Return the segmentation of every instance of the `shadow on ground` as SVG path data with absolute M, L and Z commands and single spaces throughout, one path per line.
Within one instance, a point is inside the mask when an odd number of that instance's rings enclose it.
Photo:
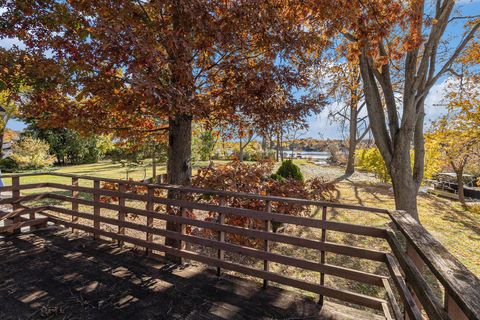
M 210 319 L 361 319 L 361 314 L 355 314 L 356 310 L 328 302 L 321 312 L 316 302 L 299 294 L 274 287 L 263 290 L 257 283 L 230 276 L 216 277 L 212 271 L 199 266 L 180 266 L 170 265 L 161 260 L 144 257 L 106 242 L 96 241 L 61 230 L 45 230 L 0 240 L 0 256 L 4 257 L 0 263 L 0 319 Z

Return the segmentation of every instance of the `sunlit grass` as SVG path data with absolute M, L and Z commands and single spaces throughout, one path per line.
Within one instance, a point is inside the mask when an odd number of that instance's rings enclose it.
M 421 224 L 456 257 L 476 275 L 480 275 L 480 215 L 478 211 L 467 211 L 457 202 L 421 192 L 417 200 Z M 366 181 L 362 181 L 361 174 L 356 174 L 351 178 L 337 183 L 338 192 L 336 197 L 339 202 L 391 209 L 395 208 L 394 198 L 390 186 L 370 178 Z M 380 226 L 385 223 L 385 219 L 375 214 L 347 211 L 333 216 L 335 220 L 353 223 Z M 344 168 L 338 168 L 338 177 L 342 174 Z M 301 168 L 308 166 L 314 166 L 310 164 L 302 164 Z M 322 171 L 321 167 L 317 167 L 320 175 Z

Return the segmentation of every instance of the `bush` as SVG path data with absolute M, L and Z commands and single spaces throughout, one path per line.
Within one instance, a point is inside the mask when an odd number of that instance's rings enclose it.
M 329 161 L 331 164 L 336 165 L 342 165 L 340 166 L 346 165 L 347 161 L 347 156 L 339 149 L 338 145 L 334 143 L 330 143 L 327 147 L 327 149 L 330 153 L 331 155 Z
M 277 181 L 284 181 L 285 179 L 284 177 L 276 173 L 275 173 L 271 175 L 270 178 Z
M 10 157 L 15 161 L 19 168 L 26 169 L 37 169 L 47 167 L 52 165 L 55 161 L 55 157 L 49 154 L 50 145 L 46 141 L 29 137 L 25 137 L 24 139 L 17 142 L 13 146 L 13 155 Z
M 76 164 L 95 163 L 99 161 L 107 152 L 113 148 L 113 144 L 110 136 L 93 135 L 83 136 L 77 131 L 65 128 L 40 128 L 35 123 L 31 123 L 27 128 L 24 136 L 30 136 L 37 139 L 41 139 L 45 141 L 49 144 L 50 148 L 49 152 L 55 156 L 57 164 Z
M 17 170 L 18 169 L 18 165 L 17 164 L 12 158 L 8 157 L 9 158 L 0 159 L 0 169 L 4 172 L 13 172 Z
M 334 184 L 318 178 L 305 181 L 285 178 L 278 174 L 273 173 L 273 161 L 262 161 L 251 164 L 242 163 L 237 160 L 227 164 L 200 168 L 192 180 L 193 185 L 200 188 L 267 195 L 299 198 L 313 200 L 333 200 Z M 298 216 L 309 215 L 310 207 L 290 203 L 272 202 L 272 212 Z M 264 200 L 227 197 L 225 201 L 227 206 L 266 211 L 266 204 Z M 264 228 L 264 221 L 227 214 L 224 223 L 248 228 L 259 229 Z M 228 240 L 242 245 L 257 246 L 262 245 L 263 241 L 234 234 L 227 234 Z M 219 205 L 219 198 L 205 195 L 193 200 Z M 216 220 L 216 213 L 211 212 L 205 220 Z M 280 224 L 272 224 L 274 231 L 278 228 Z
M 368 172 L 374 173 L 376 177 L 380 178 L 382 181 L 387 182 L 389 181 L 389 175 L 386 166 L 378 148 L 372 147 L 373 148 L 361 149 L 356 150 L 356 165 L 359 169 L 364 170 Z
M 299 167 L 298 166 L 294 164 L 292 160 L 284 160 L 276 173 L 277 174 L 285 178 L 300 181 L 304 181 L 304 178 Z
M 214 166 L 213 161 L 210 166 L 198 169 L 197 173 L 192 180 L 192 185 L 199 188 L 229 191 L 243 193 L 247 193 L 314 200 L 325 200 L 334 201 L 333 193 L 336 189 L 334 183 L 326 182 L 320 177 L 305 181 L 286 179 L 272 172 L 274 166 L 272 161 L 262 161 L 251 164 L 234 161 L 227 164 Z M 272 212 L 297 216 L 305 216 L 311 213 L 310 206 L 274 201 L 270 204 Z M 262 211 L 266 211 L 266 201 L 259 199 L 249 199 L 238 197 L 225 197 L 225 206 Z M 263 230 L 265 226 L 265 221 L 238 215 L 226 214 L 225 219 L 225 224 L 238 226 L 246 228 Z M 263 240 L 255 239 L 232 233 L 227 233 L 226 238 L 230 242 L 256 247 L 263 245 Z M 191 201 L 219 205 L 220 197 L 207 194 L 200 195 L 189 195 L 187 199 Z M 186 230 L 187 234 L 199 232 L 204 232 L 203 236 L 216 237 L 217 233 L 207 229 L 201 230 L 188 226 Z M 141 186 L 127 185 L 126 189 L 132 193 L 147 194 L 147 187 Z M 218 216 L 217 212 L 208 212 L 204 219 L 208 221 L 217 221 Z M 103 183 L 102 188 L 110 190 L 118 190 L 118 185 L 111 183 Z M 169 207 L 166 213 L 180 215 L 180 210 L 175 207 Z M 155 197 L 166 197 L 164 190 L 155 189 Z M 109 202 L 118 201 L 117 197 L 102 197 L 101 201 Z M 186 210 L 187 217 L 196 218 L 196 213 L 191 210 Z M 272 228 L 274 233 L 281 224 L 272 222 Z M 164 211 L 163 206 L 158 206 L 155 211 Z
M 390 182 L 391 180 L 387 168 L 378 148 L 374 147 L 363 149 L 357 149 L 355 153 L 356 155 L 356 165 L 359 169 L 370 172 L 375 174 L 375 176 L 385 182 Z M 441 166 L 438 160 L 438 150 L 431 148 L 427 143 L 427 147 L 425 153 L 424 178 L 427 179 L 432 179 L 437 173 L 441 171 Z M 410 156 L 412 167 L 413 165 L 414 153 L 412 149 Z

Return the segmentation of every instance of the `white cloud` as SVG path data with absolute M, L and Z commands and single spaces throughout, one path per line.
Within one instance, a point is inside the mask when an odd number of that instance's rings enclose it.
M 425 126 L 428 128 L 432 121 L 434 121 L 445 115 L 447 113 L 447 109 L 445 101 L 446 90 L 449 84 L 451 84 L 454 78 L 445 78 L 444 80 L 435 84 L 431 89 L 425 101 L 425 114 L 426 112 L 425 121 Z

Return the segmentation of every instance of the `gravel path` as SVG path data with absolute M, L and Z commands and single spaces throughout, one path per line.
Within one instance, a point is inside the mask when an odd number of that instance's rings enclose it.
M 339 166 L 323 165 L 318 165 L 311 163 L 301 164 L 299 165 L 303 174 L 304 174 L 306 178 L 311 178 L 319 176 L 324 177 L 327 181 L 341 180 L 345 177 L 344 168 Z M 380 180 L 370 173 L 357 171 L 348 177 L 348 180 L 352 182 L 360 182 L 379 183 Z

